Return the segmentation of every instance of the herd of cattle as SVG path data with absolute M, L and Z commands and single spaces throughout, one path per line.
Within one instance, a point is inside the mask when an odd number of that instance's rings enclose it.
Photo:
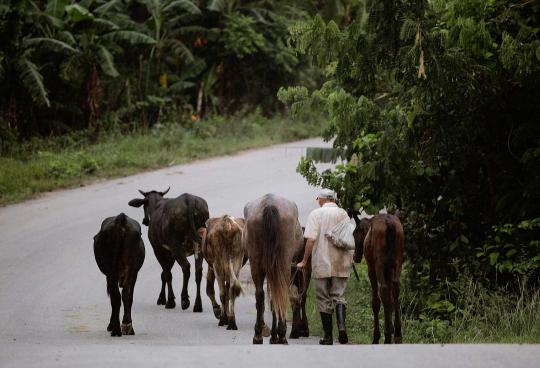
M 148 192 L 139 191 L 143 197 L 129 201 L 130 206 L 143 207 L 144 215 L 142 223 L 148 227 L 148 236 L 156 257 L 162 268 L 161 278 L 162 282 L 157 304 L 170 308 L 176 308 L 175 297 L 173 290 L 171 269 L 176 261 L 180 264 L 183 274 L 183 284 L 181 294 L 181 307 L 186 310 L 190 305 L 188 286 L 191 265 L 186 258 L 194 254 L 195 276 L 197 289 L 193 312 L 202 312 L 200 289 L 203 271 L 203 258 L 208 264 L 206 292 L 212 303 L 214 315 L 219 321 L 219 326 L 227 325 L 228 330 L 237 330 L 234 310 L 235 300 L 242 290 L 238 277 L 241 268 L 249 260 L 255 291 L 257 313 L 253 343 L 262 344 L 264 336 L 271 335 L 270 344 L 287 344 L 286 333 L 286 313 L 289 300 L 293 311 L 292 329 L 289 338 L 309 337 L 308 321 L 305 308 L 307 290 L 311 276 L 311 265 L 300 271 L 295 266 L 303 257 L 305 244 L 296 204 L 280 196 L 269 194 L 247 204 L 244 209 L 244 218 L 235 218 L 227 215 L 210 218 L 207 202 L 202 198 L 186 193 L 174 198 L 165 198 L 167 192 L 152 191 Z M 131 316 L 134 286 L 145 257 L 145 251 L 139 223 L 122 213 L 117 216 L 104 219 L 98 234 L 94 236 L 94 253 L 99 268 L 106 277 L 112 310 L 108 329 L 112 336 L 134 335 Z M 378 343 L 379 333 L 378 311 L 381 298 L 385 308 L 385 342 L 391 341 L 395 330 L 394 342 L 400 342 L 401 334 L 398 298 L 387 298 L 386 291 L 399 297 L 399 275 L 403 258 L 403 229 L 395 216 L 383 215 L 382 222 L 395 230 L 393 223 L 398 222 L 398 254 L 391 259 L 395 273 L 381 289 L 380 280 L 372 279 L 373 293 L 373 310 L 375 314 L 374 343 Z M 372 220 L 362 220 L 357 219 L 355 262 L 359 262 L 364 252 L 364 243 L 374 243 L 367 238 L 376 238 L 371 226 Z M 265 295 L 263 285 L 266 279 L 272 315 L 272 326 L 270 332 L 264 323 Z M 384 266 L 390 260 L 370 251 L 371 256 L 365 255 L 369 270 Z M 218 282 L 221 306 L 215 299 L 214 280 Z M 122 302 L 124 306 L 122 325 L 118 317 Z M 391 318 L 392 309 L 396 311 L 394 324 Z

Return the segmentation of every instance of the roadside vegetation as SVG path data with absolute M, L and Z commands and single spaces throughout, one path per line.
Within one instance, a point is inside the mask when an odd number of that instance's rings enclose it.
M 257 113 L 247 115 L 223 117 L 213 117 L 200 121 L 171 124 L 156 124 L 149 130 L 129 132 L 110 131 L 95 143 L 85 132 L 73 133 L 54 138 L 36 138 L 17 146 L 8 155 L 0 156 L 0 205 L 30 198 L 41 192 L 83 184 L 96 179 L 122 176 L 146 170 L 181 164 L 197 159 L 234 153 L 240 150 L 264 146 L 316 136 L 322 131 L 323 120 L 316 117 L 306 120 L 293 120 L 283 117 L 266 118 Z
M 422 308 L 422 292 L 410 288 L 408 283 L 402 283 L 401 298 L 403 343 L 426 343 L 433 344 L 458 343 L 540 343 L 540 290 L 528 284 L 526 279 L 522 281 L 517 292 L 503 288 L 489 289 L 464 274 L 458 281 L 448 284 L 447 288 L 457 295 L 454 309 L 445 316 L 437 316 L 427 313 L 418 314 L 418 310 Z M 371 344 L 373 329 L 373 315 L 371 307 L 371 288 L 367 275 L 367 266 L 362 263 L 356 266 L 360 277 L 360 282 L 352 276 L 349 280 L 345 295 L 347 302 L 347 330 L 351 344 Z M 306 307 L 310 325 L 311 334 L 321 336 L 323 332 L 315 299 L 314 286 L 310 285 Z M 382 306 L 379 314 L 381 331 L 384 325 L 384 310 Z M 403 277 L 410 277 L 409 266 L 405 265 Z M 334 314 L 334 337 L 337 336 Z

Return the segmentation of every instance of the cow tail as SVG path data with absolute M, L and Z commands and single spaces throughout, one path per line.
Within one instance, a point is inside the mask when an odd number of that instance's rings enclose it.
M 394 221 L 393 221 L 387 217 L 385 220 L 386 230 L 386 256 L 385 263 L 389 265 L 393 265 L 395 260 L 396 244 L 396 229 Z
M 113 264 L 117 266 L 118 274 L 118 284 L 120 288 L 123 288 L 129 273 L 129 263 L 124 264 L 122 254 L 124 250 L 125 242 L 125 236 L 127 225 L 127 217 L 124 213 L 120 213 L 115 220 L 115 231 L 116 237 L 114 247 L 115 247 Z
M 201 242 L 202 240 L 197 231 L 197 227 L 195 226 L 194 213 L 193 198 L 187 196 L 186 199 L 188 211 L 188 218 L 190 226 L 190 227 L 192 231 L 193 240 L 197 242 Z
M 264 241 L 262 252 L 264 268 L 265 266 L 272 311 L 284 321 L 286 315 L 288 296 L 288 280 L 287 276 L 290 272 L 289 265 L 284 262 L 284 250 L 280 240 L 279 213 L 277 207 L 270 205 L 263 209 L 263 243 Z

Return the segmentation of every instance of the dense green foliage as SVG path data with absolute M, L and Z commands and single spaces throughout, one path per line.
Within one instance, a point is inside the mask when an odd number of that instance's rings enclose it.
M 87 128 L 97 136 L 100 131 L 121 126 L 125 130 L 150 127 L 154 124 L 200 119 L 209 114 L 226 114 L 259 108 L 268 116 L 284 108 L 275 98 L 279 86 L 302 82 L 311 85 L 317 74 L 287 46 L 288 26 L 308 15 L 305 9 L 289 1 L 193 0 L 83 0 L 74 2 L 66 0 L 10 0 L 0 3 L 0 154 L 7 152 L 18 140 L 37 135 L 58 135 Z
M 458 289 L 452 286 L 463 273 L 491 287 L 510 284 L 517 288 L 518 280 L 526 277 L 532 285 L 537 285 L 540 274 L 540 123 L 540 3 L 535 1 L 469 0 L 366 0 L 355 3 L 350 24 L 343 26 L 316 16 L 292 28 L 292 42 L 299 51 L 307 54 L 327 72 L 327 80 L 319 90 L 311 91 L 305 87 L 285 88 L 279 92 L 280 99 L 292 103 L 292 112 L 320 109 L 328 113 L 331 125 L 326 134 L 346 160 L 334 170 L 317 173 L 314 160 L 307 158 L 300 163 L 299 170 L 310 183 L 333 187 L 339 194 L 343 205 L 351 211 L 362 208 L 372 213 L 386 206 L 391 212 L 399 208 L 405 227 L 408 264 L 407 281 L 413 289 L 421 291 L 418 312 L 428 310 L 442 316 L 455 312 L 459 297 Z

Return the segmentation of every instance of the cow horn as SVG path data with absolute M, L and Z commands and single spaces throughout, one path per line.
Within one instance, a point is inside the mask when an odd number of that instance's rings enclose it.
M 170 190 L 170 186 L 166 191 L 161 193 L 162 196 L 165 196 L 168 192 Z
M 145 196 L 147 195 L 148 194 L 143 191 L 139 189 L 138 191 L 144 196 Z

